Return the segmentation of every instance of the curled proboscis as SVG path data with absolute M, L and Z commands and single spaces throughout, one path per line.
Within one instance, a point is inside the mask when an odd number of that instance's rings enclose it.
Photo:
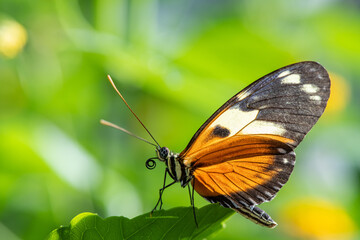
M 156 166 L 156 162 L 151 158 L 147 160 L 145 164 L 147 169 L 151 170 L 155 168 Z

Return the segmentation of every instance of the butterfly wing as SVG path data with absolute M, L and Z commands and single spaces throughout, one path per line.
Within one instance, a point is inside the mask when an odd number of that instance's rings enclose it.
M 289 144 L 296 147 L 319 118 L 325 109 L 330 92 L 330 80 L 327 71 L 319 64 L 315 62 L 300 62 L 279 69 L 261 78 L 248 86 L 230 99 L 213 114 L 198 130 L 192 138 L 186 148 L 182 151 L 182 155 L 190 155 L 198 150 L 237 134 L 265 134 L 285 137 L 289 139 Z
M 254 206 L 266 201 L 270 201 L 287 181 L 293 169 L 295 162 L 295 154 L 292 147 L 283 142 L 276 140 L 265 135 L 249 135 L 247 136 L 234 136 L 229 139 L 227 143 L 217 143 L 211 151 L 202 151 L 198 161 L 192 167 L 194 177 L 192 181 L 193 186 L 199 194 L 212 203 L 219 202 L 222 206 L 233 209 L 251 220 L 268 227 L 275 227 L 276 223 L 264 211 Z
M 330 93 L 330 81 L 327 71 L 319 64 L 315 62 L 300 62 L 277 70 L 259 79 L 234 96 L 215 112 L 199 129 L 184 150 L 179 156 L 194 175 L 193 185 L 196 191 L 205 198 L 212 202 L 218 202 L 224 206 L 232 208 L 249 218 L 263 225 L 274 226 L 270 217 L 260 209 L 254 206 L 263 202 L 271 200 L 287 181 L 293 169 L 295 161 L 295 155 L 293 149 L 297 146 L 323 113 Z M 268 221 L 268 224 L 263 224 L 261 220 Z

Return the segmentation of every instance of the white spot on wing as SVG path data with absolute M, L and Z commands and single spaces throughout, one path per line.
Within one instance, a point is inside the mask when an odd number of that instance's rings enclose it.
M 286 71 L 285 71 L 279 74 L 278 77 L 279 78 L 286 76 L 290 74 L 290 71 L 288 70 Z
M 281 84 L 299 84 L 301 82 L 300 79 L 300 75 L 298 74 L 294 74 L 290 75 L 286 77 L 281 80 Z
M 241 133 L 246 134 L 270 134 L 282 136 L 286 131 L 285 127 L 284 129 L 280 124 L 277 124 L 272 122 L 257 120 L 247 126 L 243 129 L 242 128 Z
M 309 97 L 310 99 L 311 100 L 315 102 L 315 104 L 321 104 L 321 101 L 323 99 L 319 96 L 311 96 Z
M 228 203 L 224 202 L 221 203 L 224 205 L 225 205 L 225 207 L 231 208 L 231 207 Z
M 237 107 L 234 107 L 230 108 L 218 117 L 210 126 L 210 127 L 214 127 L 218 125 L 228 129 L 230 133 L 228 137 L 235 135 L 238 132 L 248 124 L 255 119 L 259 111 L 260 110 L 254 110 L 245 112 L 241 110 Z
M 287 164 L 289 162 L 287 158 L 284 158 L 283 161 L 284 164 Z
M 263 202 L 267 201 L 266 200 L 265 198 L 260 195 L 255 196 Z
M 281 189 L 277 186 L 276 185 L 272 186 L 273 189 L 279 191 Z
M 244 99 L 250 95 L 250 93 L 251 92 L 247 91 L 242 94 L 238 96 L 237 97 L 238 101 L 240 101 Z
M 310 96 L 310 99 L 316 101 L 321 101 L 322 98 L 319 96 Z
M 227 199 L 233 204 L 231 205 L 236 206 L 239 205 L 232 200 L 232 199 Z
M 251 97 L 252 101 L 256 102 L 257 101 L 261 98 L 260 97 L 256 95 Z
M 279 153 L 283 154 L 286 153 L 286 150 L 282 148 L 281 148 L 276 149 L 280 152 Z
M 268 191 L 264 191 L 265 195 L 269 196 L 270 197 L 273 195 Z
M 313 84 L 304 84 L 301 88 L 301 90 L 305 92 L 311 94 L 309 93 L 314 93 L 318 92 L 319 89 L 320 88 Z

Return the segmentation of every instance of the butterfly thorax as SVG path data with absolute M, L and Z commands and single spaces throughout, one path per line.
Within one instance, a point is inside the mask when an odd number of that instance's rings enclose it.
M 159 160 L 165 162 L 168 172 L 172 179 L 178 182 L 180 182 L 182 187 L 184 187 L 190 182 L 193 177 L 192 173 L 188 167 L 184 165 L 183 160 L 180 158 L 178 153 L 174 153 L 171 151 L 166 147 L 163 147 L 159 149 L 156 149 L 157 157 L 158 155 Z

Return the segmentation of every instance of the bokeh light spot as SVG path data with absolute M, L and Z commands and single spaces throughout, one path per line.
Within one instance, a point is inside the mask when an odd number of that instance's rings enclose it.
M 312 239 L 352 239 L 352 236 L 355 234 L 356 228 L 354 223 L 345 209 L 335 203 L 329 201 L 316 198 L 306 198 L 297 200 L 287 205 L 284 209 L 282 214 L 284 221 L 288 226 L 285 228 L 288 233 L 295 236 Z
M 24 27 L 20 24 L 15 21 L 6 19 L 7 20 L 0 20 L 0 54 L 1 54 L 8 58 L 13 58 L 22 50 L 25 45 L 27 41 L 27 33 Z

